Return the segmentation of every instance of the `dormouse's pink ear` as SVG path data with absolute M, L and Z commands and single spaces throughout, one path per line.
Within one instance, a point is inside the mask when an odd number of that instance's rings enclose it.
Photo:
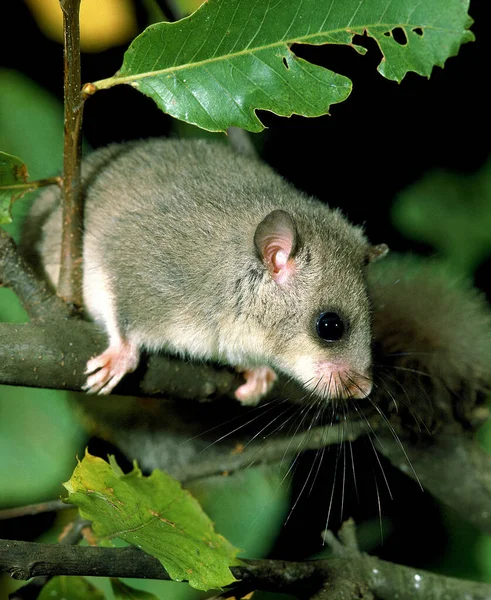
M 297 234 L 295 224 L 292 218 L 288 212 L 281 210 L 275 210 L 267 215 L 257 227 L 254 238 L 255 247 L 260 257 L 266 264 L 272 277 L 277 283 L 282 284 L 286 283 L 293 272 L 295 266 L 293 259 L 293 255 L 296 249 L 297 239 Z
M 377 261 L 386 256 L 389 251 L 387 244 L 383 243 L 373 246 L 369 246 L 366 252 L 366 258 L 368 263 Z

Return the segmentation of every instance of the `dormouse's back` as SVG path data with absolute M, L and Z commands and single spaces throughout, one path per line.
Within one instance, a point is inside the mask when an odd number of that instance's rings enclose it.
M 89 156 L 84 165 L 83 174 L 89 185 L 88 209 L 92 210 L 92 202 L 100 207 L 112 203 L 126 210 L 130 210 L 144 203 L 159 209 L 174 203 L 177 210 L 187 201 L 197 209 L 204 208 L 207 212 L 216 210 L 233 215 L 242 207 L 246 212 L 272 209 L 272 203 L 284 202 L 297 203 L 299 194 L 267 165 L 252 157 L 238 154 L 225 144 L 200 140 L 170 140 L 157 138 L 128 143 L 123 145 L 112 145 Z M 97 202 L 91 201 L 97 196 Z
M 316 200 L 297 190 L 267 165 L 256 158 L 237 153 L 225 144 L 200 140 L 172 140 L 156 138 L 107 147 L 95 153 L 85 161 L 83 177 L 86 182 L 86 222 L 89 229 L 100 229 L 110 236 L 113 225 L 135 227 L 139 226 L 158 228 L 157 219 L 166 229 L 166 235 L 193 235 L 191 230 L 196 227 L 205 233 L 213 229 L 215 235 L 244 237 L 252 243 L 253 233 L 259 222 L 270 212 L 279 208 L 297 216 L 299 229 L 308 228 L 307 236 L 327 236 L 333 240 L 338 236 L 341 244 L 346 245 L 346 235 L 354 229 L 344 218 Z

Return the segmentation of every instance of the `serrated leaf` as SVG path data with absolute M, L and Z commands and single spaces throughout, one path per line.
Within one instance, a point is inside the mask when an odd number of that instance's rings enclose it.
M 127 585 L 118 579 L 112 579 L 111 582 L 112 589 L 114 593 L 115 600 L 159 600 L 157 596 L 148 592 L 141 590 L 136 589 Z
M 98 590 L 83 577 L 69 576 L 59 576 L 53 578 L 44 586 L 37 600 L 104 600 L 104 594 Z
M 69 502 L 77 505 L 82 516 L 93 521 L 93 531 L 98 541 L 106 541 L 115 538 L 120 538 L 136 546 L 160 560 L 172 579 L 178 581 L 187 580 L 192 587 L 203 590 L 223 587 L 235 581 L 229 567 L 239 563 L 236 558 L 237 550 L 224 538 L 215 532 L 211 521 L 188 491 L 182 489 L 181 484 L 162 471 L 155 471 L 145 478 L 137 466 L 128 474 L 124 475 L 112 458 L 111 464 L 87 453 L 83 460 L 78 464 L 70 480 L 64 484 L 69 493 Z
M 11 187 L 19 184 L 23 184 L 27 183 L 28 177 L 27 167 L 21 159 L 4 152 L 0 152 L 0 224 L 12 223 L 11 209 L 14 202 L 28 192 L 30 188 L 16 189 Z
M 259 132 L 264 128 L 255 111 L 261 108 L 286 117 L 295 114 L 313 117 L 328 113 L 330 105 L 345 100 L 351 91 L 351 81 L 343 76 L 299 58 L 291 50 L 292 44 L 346 44 L 364 53 L 364 48 L 353 44 L 353 35 L 365 33 L 376 40 L 384 54 L 378 69 L 385 77 L 400 81 L 409 70 L 429 77 L 434 64 L 442 66 L 447 58 L 457 53 L 461 44 L 474 39 L 468 28 L 473 22 L 467 14 L 468 0 L 304 0 L 298 3 L 287 0 L 208 0 L 191 16 L 175 23 L 160 23 L 152 25 L 133 41 L 125 55 L 122 67 L 114 77 L 94 83 L 97 90 L 121 83 L 129 84 L 153 99 L 161 109 L 175 117 L 211 131 L 225 131 L 230 125 Z M 397 42 L 392 33 L 401 28 L 407 43 Z

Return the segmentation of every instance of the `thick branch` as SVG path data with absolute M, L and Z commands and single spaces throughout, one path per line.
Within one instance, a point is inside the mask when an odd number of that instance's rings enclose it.
M 81 162 L 81 130 L 83 110 L 83 97 L 81 93 L 81 86 L 79 14 L 80 0 L 59 0 L 63 12 L 64 34 L 64 157 L 63 180 L 63 226 L 60 275 L 57 293 L 67 302 L 76 306 L 82 306 L 82 237 L 83 209 L 80 182 Z
M 95 324 L 74 319 L 46 324 L 0 324 L 0 384 L 71 390 L 80 390 L 86 378 L 84 373 L 87 360 L 107 347 L 106 337 Z M 173 358 L 155 355 L 150 357 L 147 364 L 143 361 L 140 369 L 132 376 L 128 376 L 118 389 L 117 394 L 149 396 L 158 394 L 185 398 L 206 399 L 217 396 L 232 396 L 238 381 L 237 376 L 232 371 L 205 365 L 196 365 Z
M 0 229 L 0 284 L 10 288 L 15 292 L 29 316 L 34 320 L 44 321 L 55 318 L 59 319 L 68 316 L 69 311 L 64 302 L 50 291 L 46 282 L 38 277 L 32 268 L 17 250 L 14 240 L 4 230 Z
M 346 557 L 304 562 L 290 562 L 279 560 L 245 560 L 243 565 L 230 568 L 235 577 L 254 589 L 291 593 L 302 598 L 309 598 L 324 588 L 333 591 L 339 588 L 338 581 L 346 581 L 346 587 L 355 590 L 365 589 L 383 600 L 408 600 L 433 597 L 444 597 L 448 600 L 484 600 L 491 597 L 491 585 L 456 579 L 386 562 L 367 555 L 354 554 Z M 0 570 L 10 573 L 13 578 L 25 580 L 35 576 L 69 575 L 145 578 L 168 580 L 169 576 L 158 560 L 134 548 L 109 548 L 56 545 L 0 540 Z M 317 595 L 317 598 L 328 597 L 334 600 L 342 596 L 332 595 Z M 343 596 L 347 599 L 361 597 L 353 592 L 353 596 Z
M 10 600 L 27 600 L 36 599 L 40 593 L 42 588 L 53 575 L 48 574 L 38 576 L 31 579 L 28 584 L 24 586 L 9 596 Z M 65 529 L 58 543 L 63 547 L 76 545 L 82 538 L 82 531 L 85 527 L 90 526 L 90 522 L 78 516 L 71 524 L 69 528 Z

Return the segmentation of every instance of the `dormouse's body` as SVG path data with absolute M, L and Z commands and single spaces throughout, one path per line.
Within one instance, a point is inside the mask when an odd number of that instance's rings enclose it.
M 234 153 L 228 146 L 206 142 L 152 139 L 107 147 L 91 155 L 82 165 L 85 201 L 84 254 L 84 300 L 87 313 L 106 328 L 110 339 L 109 349 L 88 363 L 87 390 L 108 394 L 125 373 L 137 367 L 140 349 L 156 350 L 165 349 L 190 357 L 215 360 L 238 367 L 246 373 L 246 383 L 236 391 L 242 402 L 256 402 L 276 377 L 271 369 L 283 370 L 323 397 L 363 397 L 371 390 L 370 315 L 364 268 L 368 261 L 384 253 L 385 246 L 370 247 L 360 229 L 350 224 L 341 214 L 298 191 L 258 160 Z M 47 190 L 33 206 L 33 222 L 43 221 L 43 235 L 38 247 L 45 269 L 55 284 L 58 276 L 61 233 L 61 215 L 57 190 Z

